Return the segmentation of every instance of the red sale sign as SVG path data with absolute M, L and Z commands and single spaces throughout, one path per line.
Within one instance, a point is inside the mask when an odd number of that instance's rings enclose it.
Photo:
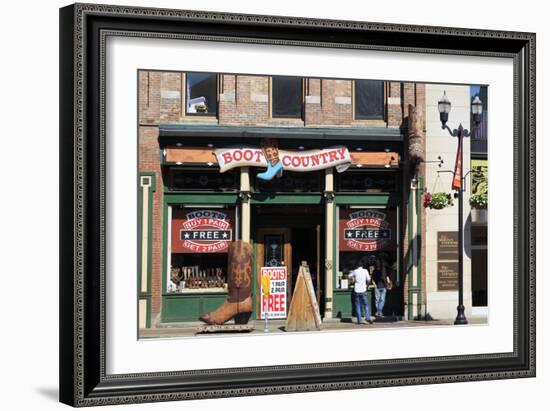
M 270 287 L 269 294 L 262 294 L 261 299 L 261 318 L 264 319 L 266 309 L 268 314 L 268 319 L 284 319 L 287 315 L 287 267 L 262 267 L 261 272 L 262 280 L 267 276 L 269 277 Z
M 395 248 L 395 211 L 390 209 L 382 211 L 377 209 L 366 209 L 350 210 L 342 209 L 340 215 L 340 251 L 380 251 Z
M 215 209 L 217 210 L 203 209 L 188 210 L 174 209 L 172 219 L 172 253 L 226 253 L 230 242 L 233 240 L 233 231 L 232 227 L 233 219 L 233 211 L 226 209 Z

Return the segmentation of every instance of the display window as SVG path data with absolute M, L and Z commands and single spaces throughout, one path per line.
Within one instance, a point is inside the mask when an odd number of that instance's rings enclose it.
M 203 208 L 179 205 L 170 207 L 171 220 L 169 237 L 170 241 L 169 255 L 170 263 L 169 278 L 167 282 L 167 292 L 174 293 L 198 290 L 222 291 L 227 290 L 227 254 L 230 242 L 235 241 L 235 208 L 227 206 L 216 208 Z
M 338 247 L 337 251 L 338 263 L 337 288 L 348 288 L 348 277 L 350 272 L 357 268 L 361 264 L 369 270 L 374 281 L 378 277 L 387 275 L 393 284 L 399 284 L 398 271 L 397 213 L 396 207 L 373 208 L 365 207 L 357 208 L 353 206 L 341 206 L 339 210 L 338 229 Z M 374 287 L 374 283 L 370 285 Z

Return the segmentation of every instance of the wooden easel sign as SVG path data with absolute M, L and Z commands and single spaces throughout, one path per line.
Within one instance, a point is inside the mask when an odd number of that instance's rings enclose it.
M 321 330 L 321 317 L 308 265 L 305 261 L 302 261 L 298 274 L 294 291 L 289 310 L 286 328 L 286 331 L 300 331 Z

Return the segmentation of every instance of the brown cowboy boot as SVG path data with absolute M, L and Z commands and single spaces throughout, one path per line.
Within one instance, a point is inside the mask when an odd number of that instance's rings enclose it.
M 228 251 L 228 297 L 226 301 L 215 310 L 200 317 L 200 320 L 212 325 L 220 325 L 234 318 L 236 324 L 246 324 L 252 312 L 252 263 L 253 257 L 252 246 L 248 243 L 240 240 L 230 243 Z

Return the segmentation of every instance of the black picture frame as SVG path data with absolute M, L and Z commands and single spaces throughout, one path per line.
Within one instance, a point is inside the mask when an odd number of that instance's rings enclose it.
M 298 18 L 83 4 L 76 4 L 60 9 L 60 379 L 60 401 L 75 406 L 84 406 L 283 393 L 530 377 L 535 376 L 535 33 L 528 33 Z M 509 182 L 514 204 L 514 349 L 512 353 L 502 353 L 395 360 L 381 360 L 301 365 L 284 365 L 202 371 L 180 371 L 109 376 L 105 372 L 105 229 L 105 164 L 104 45 L 105 36 L 115 33 L 131 36 L 179 38 L 186 36 L 231 42 L 347 48 L 512 58 L 514 70 L 514 181 Z

